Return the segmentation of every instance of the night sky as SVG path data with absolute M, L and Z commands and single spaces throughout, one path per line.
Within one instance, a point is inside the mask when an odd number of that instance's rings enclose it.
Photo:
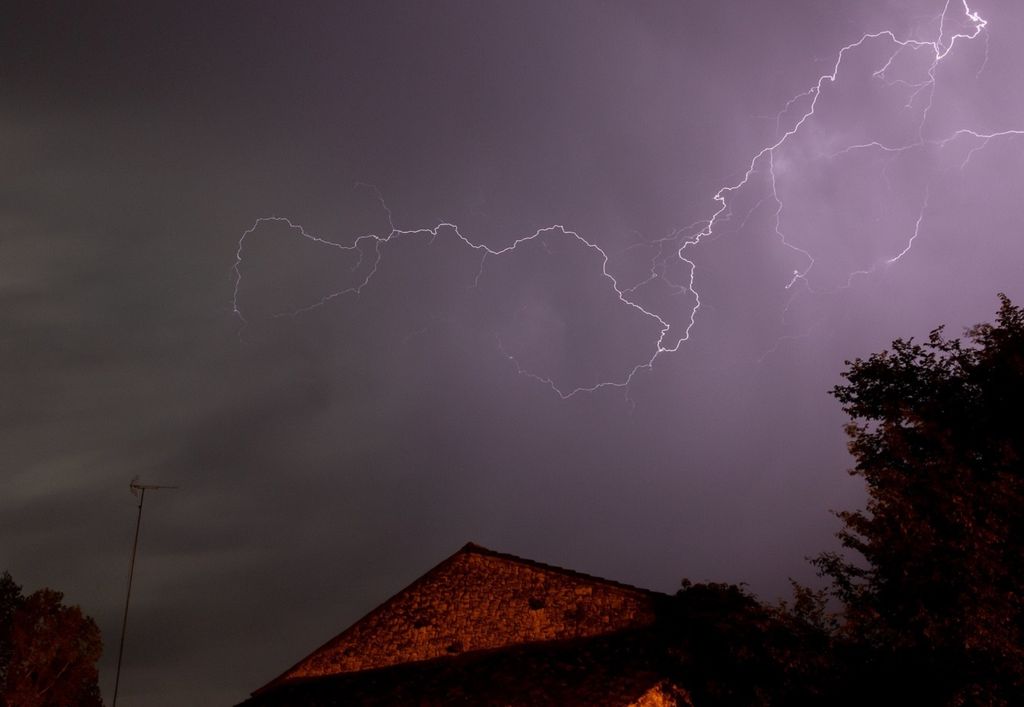
M 849 360 L 945 322 L 952 333 L 994 316 L 999 291 L 1024 302 L 1024 5 L 1014 0 L 978 0 L 984 30 L 953 0 L 942 23 L 943 0 L 787 0 L 783 2 L 466 2 L 230 3 L 6 4 L 0 24 L 0 438 L 0 562 L 28 591 L 51 585 L 98 620 L 106 642 L 100 680 L 109 701 L 135 512 L 130 479 L 182 487 L 147 495 L 120 698 L 124 705 L 228 704 L 239 701 L 469 540 L 499 550 L 654 589 L 673 592 L 682 578 L 746 583 L 765 600 L 788 594 L 788 578 L 816 581 L 804 557 L 836 547 L 831 510 L 861 505 L 863 485 L 848 476 L 842 413 L 827 393 Z

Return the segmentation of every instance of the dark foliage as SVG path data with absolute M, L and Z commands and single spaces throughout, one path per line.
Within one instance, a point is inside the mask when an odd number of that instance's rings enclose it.
M 8 707 L 62 707 L 70 705 L 89 707 L 102 704 L 98 683 L 97 661 L 101 655 L 102 645 L 99 629 L 91 618 L 85 616 L 77 606 L 69 607 L 62 604 L 63 594 L 50 589 L 42 589 L 26 597 L 6 571 L 0 578 L 0 703 Z
M 869 496 L 866 510 L 839 513 L 845 527 L 838 535 L 843 545 L 864 558 L 858 563 L 836 553 L 824 553 L 814 561 L 846 608 L 839 661 L 847 673 L 847 696 L 878 700 L 871 690 L 885 682 L 887 700 L 936 705 L 1024 705 L 1024 615 L 1021 592 L 1024 585 L 1024 311 L 1002 296 L 996 323 L 979 325 L 967 331 L 965 341 L 944 338 L 942 327 L 933 331 L 924 343 L 897 339 L 890 350 L 847 363 L 846 382 L 831 391 L 851 418 L 847 431 L 856 465 L 850 472 L 865 479 Z
M 663 672 L 689 691 L 695 705 L 708 706 L 807 705 L 824 703 L 831 678 L 831 638 L 827 627 L 819 621 L 824 615 L 820 597 L 798 588 L 796 607 L 773 607 L 762 604 L 740 586 L 717 583 L 694 584 L 684 581 L 682 589 L 664 604 L 657 627 L 665 661 Z
M 8 670 L 12 654 L 12 647 L 10 638 L 12 621 L 16 610 L 23 598 L 20 586 L 16 583 L 8 572 L 4 572 L 0 577 L 0 689 L 6 686 Z

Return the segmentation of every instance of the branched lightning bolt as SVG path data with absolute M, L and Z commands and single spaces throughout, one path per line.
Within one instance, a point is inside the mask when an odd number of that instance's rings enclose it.
M 602 276 L 608 280 L 621 302 L 657 322 L 660 331 L 654 352 L 648 361 L 636 364 L 624 379 L 617 381 L 604 381 L 591 386 L 562 390 L 553 379 L 523 370 L 513 355 L 504 352 L 520 373 L 547 385 L 562 398 L 568 398 L 582 392 L 594 392 L 605 387 L 626 387 L 638 371 L 651 366 L 656 358 L 665 351 L 676 350 L 689 335 L 699 303 L 693 308 L 686 332 L 671 348 L 664 346 L 664 340 L 671 326 L 665 319 L 630 299 L 615 277 L 608 271 L 609 257 L 601 247 L 562 225 L 550 225 L 518 238 L 504 248 L 494 249 L 472 240 L 462 233 L 456 224 L 444 221 L 432 227 L 407 230 L 396 228 L 392 222 L 390 232 L 385 235 L 364 234 L 348 245 L 328 240 L 307 232 L 302 226 L 285 217 L 260 217 L 240 238 L 233 267 L 234 281 L 233 312 L 244 323 L 245 319 L 238 301 L 242 279 L 241 268 L 243 261 L 245 239 L 266 223 L 282 223 L 302 237 L 315 243 L 348 252 L 356 252 L 362 257 L 364 244 L 368 243 L 375 253 L 371 269 L 357 284 L 329 293 L 314 303 L 296 310 L 275 315 L 293 317 L 320 307 L 341 296 L 360 293 L 369 285 L 376 274 L 386 245 L 395 240 L 414 237 L 436 238 L 443 233 L 450 233 L 467 247 L 479 252 L 481 256 L 478 270 L 474 280 L 474 286 L 480 282 L 488 258 L 499 257 L 513 252 L 525 244 L 539 240 L 542 236 L 551 233 L 574 239 L 600 256 L 602 264 Z M 693 264 L 687 260 L 691 267 L 689 282 L 684 286 L 674 286 L 680 291 L 689 291 L 697 294 L 693 287 Z M 662 277 L 653 265 L 650 280 Z
M 927 137 L 927 123 L 935 97 L 938 68 L 958 44 L 983 35 L 986 49 L 985 61 L 978 70 L 978 76 L 988 62 L 987 21 L 960 0 L 967 29 L 956 33 L 948 30 L 951 0 L 947 0 L 938 19 L 938 32 L 934 40 L 902 39 L 889 29 L 866 34 L 839 50 L 829 72 L 821 75 L 811 87 L 789 99 L 776 117 L 776 139 L 755 153 L 737 182 L 720 187 L 711 199 L 717 205 L 710 216 L 644 245 L 655 248 L 647 274 L 632 285 L 621 283 L 609 270 L 609 256 L 602 247 L 561 224 L 550 225 L 515 239 L 503 248 L 492 248 L 469 237 L 455 224 L 444 220 L 431 227 L 404 229 L 395 226 L 391 211 L 378 191 L 377 196 L 388 220 L 389 232 L 381 234 L 365 234 L 346 244 L 319 237 L 286 217 L 273 216 L 259 218 L 240 236 L 232 269 L 234 281 L 232 308 L 241 323 L 246 321 L 239 302 L 245 241 L 265 224 L 279 223 L 310 242 L 358 255 L 353 271 L 360 270 L 368 256 L 372 261 L 366 274 L 355 284 L 330 293 L 303 308 L 275 315 L 293 317 L 323 306 L 340 297 L 360 294 L 373 280 L 388 245 L 404 239 L 425 238 L 431 242 L 440 237 L 452 238 L 481 255 L 473 286 L 480 284 L 488 259 L 503 257 L 533 242 L 545 248 L 544 236 L 569 238 L 599 256 L 602 275 L 621 302 L 655 323 L 658 331 L 648 354 L 616 379 L 573 388 L 561 387 L 553 378 L 525 369 L 498 339 L 498 350 L 510 360 L 518 373 L 545 385 L 562 399 L 607 388 L 628 388 L 640 371 L 651 370 L 660 355 L 677 352 L 690 338 L 703 302 L 696 287 L 697 267 L 690 255 L 702 242 L 719 234 L 721 224 L 731 218 L 731 198 L 750 184 L 757 173 L 767 174 L 768 191 L 747 214 L 743 221 L 766 200 L 774 204 L 773 233 L 783 247 L 799 255 L 803 263 L 782 286 L 793 293 L 786 310 L 800 292 L 814 292 L 807 278 L 816 261 L 812 252 L 789 241 L 782 226 L 785 207 L 777 186 L 776 156 L 814 117 L 827 88 L 838 81 L 846 57 L 875 39 L 889 42 L 893 50 L 872 76 L 888 85 L 908 89 L 907 110 L 923 99 L 915 140 L 892 146 L 876 141 L 848 145 L 824 157 L 832 159 L 860 150 L 872 150 L 895 156 L 928 146 L 942 148 L 960 138 L 977 140 L 960 165 L 965 168 L 973 155 L 997 138 L 1024 135 L 1024 129 L 1009 129 L 989 133 L 963 128 L 941 138 Z M 673 294 L 693 296 L 683 331 L 675 332 L 667 317 L 639 303 L 638 293 L 658 280 L 666 285 Z M 915 226 L 902 249 L 868 269 L 851 272 L 844 287 L 850 287 L 857 276 L 867 275 L 879 268 L 894 265 L 911 251 L 927 213 L 930 190 L 926 185 Z M 902 52 L 930 52 L 930 64 L 919 81 L 888 78 L 892 67 Z M 681 283 L 669 278 L 669 263 L 682 263 L 687 274 Z M 796 118 L 787 130 L 781 131 L 782 122 L 795 110 Z

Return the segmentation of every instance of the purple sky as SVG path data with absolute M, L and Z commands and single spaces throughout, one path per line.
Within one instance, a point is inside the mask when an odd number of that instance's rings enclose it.
M 178 3 L 163 11 L 128 2 L 92 8 L 16 2 L 0 27 L 0 414 L 5 483 L 0 499 L 0 561 L 28 590 L 51 585 L 98 619 L 107 645 L 100 679 L 109 700 L 135 508 L 130 478 L 182 486 L 147 498 L 121 691 L 125 705 L 235 703 L 467 541 L 657 590 L 673 591 L 682 579 L 746 582 L 766 600 L 787 594 L 788 578 L 815 581 L 804 557 L 834 547 L 834 510 L 862 503 L 862 485 L 848 476 L 842 413 L 827 393 L 848 360 L 946 322 L 952 332 L 993 317 L 999 290 L 1023 302 L 1024 6 L 1012 0 L 978 1 L 984 31 L 952 0 L 940 31 L 941 0 L 731 2 L 466 2 L 431 3 Z

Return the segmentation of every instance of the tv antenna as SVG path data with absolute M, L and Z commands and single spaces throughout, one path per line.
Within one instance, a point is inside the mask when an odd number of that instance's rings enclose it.
M 126 631 L 128 612 L 131 594 L 132 583 L 138 545 L 144 499 L 147 490 L 154 490 L 177 489 L 177 486 L 149 484 L 141 484 L 137 475 L 131 481 L 129 485 L 132 494 L 139 498 L 137 519 L 129 567 L 126 597 L 123 616 L 115 679 L 115 683 L 111 707 L 116 707 Z

